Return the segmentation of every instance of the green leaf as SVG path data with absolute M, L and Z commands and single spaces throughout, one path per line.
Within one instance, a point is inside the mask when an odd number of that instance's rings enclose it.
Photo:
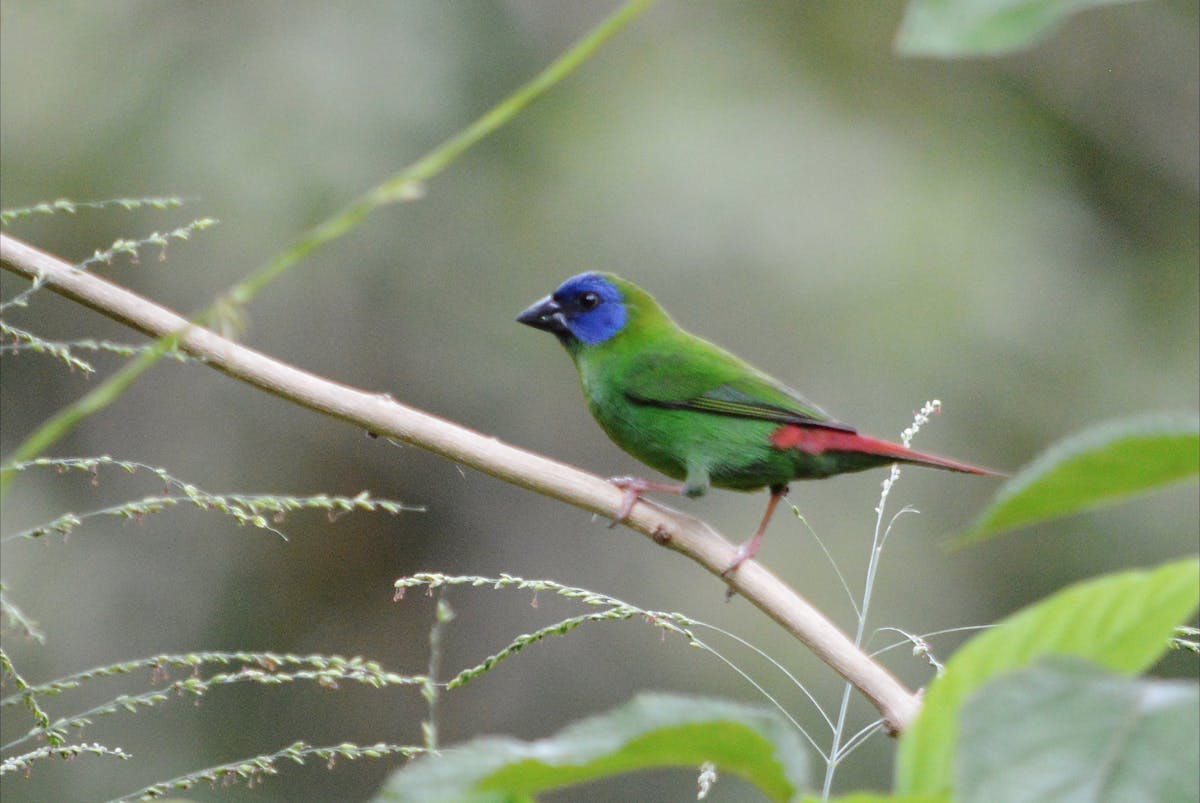
M 646 694 L 612 711 L 570 725 L 554 736 L 535 742 L 496 737 L 476 739 L 441 756 L 424 757 L 393 774 L 377 798 L 376 803 L 509 801 L 530 799 L 538 792 L 641 769 L 671 767 L 699 768 L 704 762 L 713 762 L 721 772 L 736 774 L 754 784 L 771 800 L 784 801 L 796 799 L 807 780 L 806 750 L 796 729 L 771 710 L 719 700 L 663 694 Z
M 855 792 L 850 795 L 846 795 L 839 797 L 830 797 L 827 801 L 819 796 L 813 795 L 804 797 L 803 803 L 950 803 L 950 798 L 945 795 L 886 795 L 882 792 Z
M 1124 2 L 1129 0 L 910 0 L 894 45 L 900 54 L 921 56 L 954 57 L 1001 54 L 1032 45 L 1047 34 L 1061 21 L 1072 14 L 1088 8 Z
M 1000 488 L 992 503 L 956 543 L 980 540 L 999 532 L 1114 502 L 1132 494 L 1144 492 L 1200 474 L 1200 418 L 1178 415 L 1157 414 L 1106 423 L 1068 438 L 1052 447 Z
M 1105 576 L 1074 585 L 1007 618 L 995 628 L 977 635 L 957 651 L 946 664 L 944 674 L 931 683 L 918 717 L 900 739 L 897 757 L 897 792 L 941 795 L 949 792 L 957 742 L 957 713 L 968 695 L 992 677 L 1009 670 L 1025 667 L 1048 654 L 1072 655 L 1099 663 L 1113 671 L 1131 675 L 1149 668 L 1167 649 L 1175 628 L 1200 604 L 1200 561 L 1190 557 L 1149 571 L 1129 571 Z
M 961 739 L 956 767 L 955 799 L 968 803 L 1120 803 L 1137 800 L 1188 803 L 1200 800 L 1200 688 L 1187 682 L 1129 678 L 1109 673 L 1090 663 L 1046 662 L 1035 667 L 1001 675 L 980 688 L 966 702 L 960 715 Z

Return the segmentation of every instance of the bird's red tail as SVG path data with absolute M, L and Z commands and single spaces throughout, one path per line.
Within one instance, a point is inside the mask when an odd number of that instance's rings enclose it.
M 848 431 L 786 424 L 775 431 L 771 437 L 772 444 L 781 449 L 794 448 L 809 454 L 819 454 L 829 451 L 847 452 L 881 456 L 901 462 L 978 475 L 1003 476 L 1001 473 L 934 455 L 915 451 L 902 445 Z

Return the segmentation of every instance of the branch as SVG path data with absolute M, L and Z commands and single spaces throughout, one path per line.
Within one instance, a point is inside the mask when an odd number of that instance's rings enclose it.
M 606 517 L 615 517 L 622 506 L 623 492 L 601 478 L 577 468 L 522 449 L 396 401 L 387 396 L 346 386 L 304 371 L 194 325 L 176 313 L 93 274 L 74 269 L 70 264 L 7 235 L 0 234 L 0 262 L 9 270 L 30 279 L 40 279 L 49 289 L 155 338 L 177 333 L 179 348 L 224 373 L 301 406 L 427 450 L 500 479 Z M 821 612 L 756 561 L 747 561 L 727 582 L 735 590 L 808 646 L 818 657 L 856 687 L 877 707 L 894 735 L 912 722 L 919 708 L 919 698 L 859 648 Z M 639 500 L 624 523 L 659 544 L 686 555 L 717 576 L 734 560 L 734 547 L 709 525 L 692 517 Z

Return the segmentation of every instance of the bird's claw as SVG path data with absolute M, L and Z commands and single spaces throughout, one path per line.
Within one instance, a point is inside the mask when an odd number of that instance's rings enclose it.
M 622 503 L 617 515 L 607 526 L 611 529 L 622 523 L 629 517 L 633 507 L 640 498 L 643 493 L 650 489 L 650 484 L 645 480 L 630 476 L 609 477 L 608 481 L 616 487 L 624 491 Z
M 752 556 L 747 548 L 748 544 L 744 543 L 737 549 L 733 560 L 729 566 L 721 572 L 720 577 L 724 580 L 729 581 L 732 576 L 739 570 L 742 564 Z M 737 591 L 731 583 L 727 588 L 725 594 L 727 601 L 736 595 Z
M 636 503 L 646 491 L 652 491 L 677 494 L 685 494 L 685 485 L 672 483 L 655 482 L 632 476 L 609 477 L 608 481 L 616 487 L 625 491 L 621 507 L 616 518 L 611 522 L 610 527 L 614 527 L 627 519 Z
M 729 579 L 735 573 L 736 573 L 743 563 L 751 557 L 748 550 L 745 549 L 746 544 L 742 544 L 735 553 L 735 557 L 731 563 L 720 575 L 723 579 Z

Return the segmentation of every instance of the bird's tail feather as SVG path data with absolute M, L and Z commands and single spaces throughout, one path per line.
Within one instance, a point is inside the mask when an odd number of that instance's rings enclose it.
M 899 444 L 890 442 L 853 432 L 788 424 L 781 427 L 772 434 L 772 443 L 779 448 L 795 448 L 810 454 L 819 454 L 830 451 L 875 455 L 901 462 L 965 473 L 990 476 L 1004 476 L 1002 473 L 931 454 L 916 451 Z

